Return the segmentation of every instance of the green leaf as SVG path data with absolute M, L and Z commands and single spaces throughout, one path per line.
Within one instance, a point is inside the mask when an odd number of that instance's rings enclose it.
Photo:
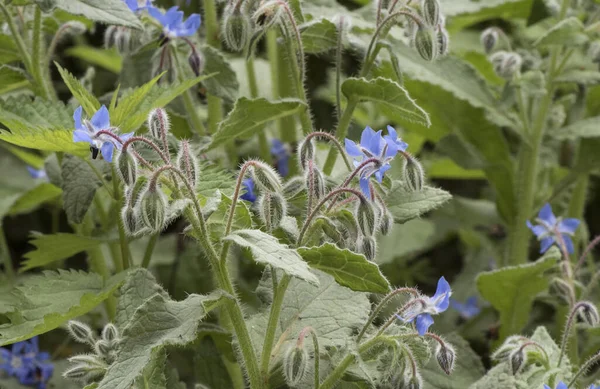
M 89 19 L 107 24 L 119 25 L 138 29 L 142 29 L 143 26 L 136 15 L 131 11 L 123 1 L 119 0 L 105 0 L 101 1 L 91 0 L 54 0 L 56 7 L 75 15 L 82 15 Z
M 519 333 L 528 322 L 532 304 L 537 294 L 548 289 L 549 279 L 545 273 L 556 265 L 560 255 L 558 249 L 553 248 L 536 262 L 518 266 L 512 266 L 489 272 L 481 273 L 476 280 L 477 287 L 483 298 L 491 303 L 494 308 L 499 311 L 501 324 L 500 329 L 500 339 L 504 339 L 510 335 Z
M 600 72 L 591 70 L 569 69 L 555 78 L 555 82 L 560 83 L 571 83 L 581 85 L 591 86 L 596 85 L 600 83 Z
M 152 353 L 149 363 L 144 368 L 141 375 L 135 383 L 132 389 L 166 389 L 167 382 L 165 374 L 165 368 L 167 364 L 167 355 L 165 350 L 162 348 L 157 351 Z
M 28 242 L 36 248 L 25 254 L 26 261 L 23 262 L 19 272 L 23 272 L 33 268 L 44 266 L 58 260 L 66 259 L 80 252 L 89 250 L 98 246 L 104 242 L 101 240 L 85 236 L 68 233 L 60 233 L 46 235 L 34 234 L 33 239 Z
M 431 124 L 428 114 L 411 98 L 407 90 L 392 80 L 379 77 L 372 80 L 353 78 L 346 79 L 341 87 L 342 91 L 347 98 L 351 100 L 355 99 L 358 101 L 370 101 L 375 102 L 380 109 L 385 113 L 391 111 L 396 113 L 405 120 L 427 126 Z
M 298 252 L 303 259 L 311 266 L 333 276 L 338 283 L 351 289 L 357 291 L 377 293 L 386 293 L 390 291 L 390 287 L 389 283 L 376 264 L 367 260 L 364 255 L 354 253 L 347 249 L 341 249 L 332 243 L 328 243 L 319 247 L 304 247 L 298 248 Z
M 64 209 L 66 213 L 68 220 L 73 223 L 78 224 L 82 222 L 85 215 L 94 198 L 97 188 L 103 184 L 88 164 L 82 159 L 67 154 L 63 158 L 61 168 Z
M 236 180 L 230 171 L 225 170 L 218 166 L 207 162 L 200 162 L 200 173 L 197 185 L 196 186 L 196 192 L 200 195 L 206 197 L 214 196 L 216 190 L 218 190 L 223 193 L 228 194 L 233 193 L 236 185 Z
M 18 89 L 31 87 L 27 74 L 23 70 L 9 66 L 3 65 L 5 66 L 0 66 L 0 94 L 4 94 Z
M 14 215 L 28 213 L 35 209 L 44 203 L 54 200 L 61 195 L 62 191 L 61 189 L 50 183 L 41 183 L 32 189 L 26 192 L 20 197 L 15 202 L 10 209 L 9 215 Z
M 88 116 L 93 116 L 99 109 L 101 107 L 100 103 L 95 96 L 84 87 L 79 80 L 74 77 L 71 73 L 63 68 L 58 63 L 54 62 L 65 84 L 69 89 L 74 97 L 79 103 Z
M 116 107 L 112 113 L 111 111 L 111 123 L 118 128 L 123 122 L 134 114 L 151 90 L 161 77 L 164 74 L 160 74 L 151 80 L 143 85 L 135 89 L 125 97 L 120 98 Z
M 313 20 L 300 26 L 301 36 L 305 53 L 314 54 L 319 54 L 336 48 L 338 39 L 337 34 L 337 26 L 328 19 L 321 19 L 319 20 Z
M 297 251 L 282 244 L 272 236 L 259 230 L 238 230 L 223 239 L 234 243 L 239 246 L 250 250 L 255 261 L 281 270 L 287 274 L 301 279 L 314 285 L 318 285 L 318 279 L 310 270 L 307 264 L 298 253 Z
M 129 389 L 151 361 L 153 354 L 168 346 L 184 346 L 196 340 L 196 330 L 199 324 L 210 311 L 220 305 L 225 297 L 220 292 L 208 296 L 192 294 L 186 299 L 179 302 L 171 300 L 161 294 L 155 294 L 136 309 L 129 323 L 122 332 L 122 339 L 116 360 L 109 368 L 106 374 L 99 384 L 97 389 Z
M 69 48 L 65 52 L 66 56 L 74 57 L 87 62 L 92 65 L 98 66 L 116 74 L 120 74 L 123 60 L 120 54 L 114 49 L 106 49 L 85 45 L 80 45 Z
M 217 208 L 207 219 L 207 223 L 210 229 L 211 236 L 217 241 L 218 241 L 223 237 L 226 226 L 226 222 L 232 202 L 231 198 L 219 192 L 216 194 L 216 198 L 211 198 L 218 202 Z M 235 208 L 235 212 L 232 225 L 234 230 L 248 229 L 252 227 L 252 215 L 245 201 L 238 201 Z
M 434 209 L 439 207 L 451 199 L 451 194 L 441 189 L 430 187 L 425 187 L 420 191 L 411 192 L 406 189 L 404 185 L 398 182 L 394 182 L 394 186 L 387 196 L 386 202 L 389 210 L 393 215 L 396 223 L 404 223 Z
M 595 138 L 600 137 L 600 116 L 596 116 L 578 121 L 565 127 L 551 131 L 549 135 L 556 139 L 563 140 L 575 140 L 581 138 Z
M 59 327 L 69 320 L 87 313 L 106 299 L 120 286 L 126 273 L 121 273 L 105 281 L 97 273 L 87 273 L 80 271 L 72 271 L 60 270 L 57 272 L 47 271 L 40 275 L 34 275 L 24 279 L 23 283 L 12 290 L 9 294 L 14 298 L 14 302 L 8 302 L 8 306 L 0 305 L 0 313 L 8 319 L 11 323 L 0 326 L 0 346 L 28 339 Z
M 535 42 L 533 46 L 564 45 L 575 46 L 583 44 L 587 42 L 588 38 L 585 32 L 585 27 L 581 21 L 575 17 L 570 17 L 557 23 Z
M 206 44 L 202 49 L 205 61 L 203 74 L 215 74 L 212 78 L 206 79 L 203 83 L 209 93 L 215 96 L 220 97 L 229 102 L 233 102 L 238 98 L 239 85 L 235 71 L 231 67 L 229 63 L 223 55 L 216 49 Z
M 267 123 L 282 118 L 299 113 L 301 110 L 306 109 L 306 105 L 299 100 L 293 99 L 284 99 L 271 102 L 263 98 L 251 99 L 242 97 L 236 101 L 232 110 L 229 114 L 221 123 L 218 130 L 213 136 L 212 142 L 209 147 L 213 148 L 233 139 L 248 139 L 260 131 L 263 131 Z
M 139 268 L 134 270 L 130 271 L 125 282 L 118 292 L 118 302 L 116 311 L 115 324 L 119 329 L 124 329 L 134 314 L 138 307 L 153 296 L 158 294 L 165 298 L 169 297 L 167 293 L 157 282 L 153 275 L 147 269 Z
M 508 20 L 516 18 L 528 19 L 532 6 L 533 0 L 487 0 L 483 1 L 461 0 L 441 0 L 441 9 L 444 15 L 449 17 L 449 24 L 448 28 L 452 31 L 456 31 L 485 20 L 494 19 L 503 19 Z
M 5 34 L 0 34 L 0 64 L 5 64 L 13 62 L 18 61 L 20 57 L 16 44 L 12 36 Z
M 200 383 L 209 388 L 232 388 L 234 387 L 230 376 L 224 363 L 224 357 L 211 337 L 205 335 L 194 353 L 194 371 L 196 379 L 195 382 Z

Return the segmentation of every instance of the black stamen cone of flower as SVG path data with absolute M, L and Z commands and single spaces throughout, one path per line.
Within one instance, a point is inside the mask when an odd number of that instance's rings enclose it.
M 261 190 L 273 192 L 278 192 L 278 193 L 282 191 L 282 185 L 281 178 L 277 172 L 269 165 L 259 161 L 255 161 L 250 170 L 251 171 L 251 175 L 255 183 Z
M 300 167 L 302 171 L 306 171 L 309 160 L 314 160 L 315 151 L 315 147 L 314 143 L 312 139 L 306 140 L 302 142 L 298 149 L 299 151 L 299 161 Z
M 512 374 L 515 375 L 526 365 L 527 360 L 527 356 L 522 347 L 519 347 L 512 352 L 509 356 L 508 361 L 511 368 Z
M 196 77 L 200 76 L 200 75 L 204 69 L 204 62 L 205 62 L 201 54 L 198 50 L 192 50 L 188 58 L 188 62 L 190 67 L 196 76 Z
M 439 53 L 438 42 L 438 38 L 436 28 L 424 25 L 419 25 L 416 33 L 414 39 L 414 45 L 417 51 L 422 58 L 427 61 L 432 61 L 436 59 Z
M 291 347 L 284 356 L 283 367 L 284 374 L 287 385 L 293 388 L 297 387 L 303 380 L 307 374 L 309 369 L 309 356 L 305 347 L 302 344 Z
M 358 250 L 363 254 L 364 254 L 367 259 L 371 261 L 375 259 L 376 254 L 377 250 L 377 244 L 375 238 L 372 236 L 360 236 L 358 243 Z
M 268 232 L 279 227 L 284 217 L 287 213 L 287 202 L 281 194 L 274 192 L 264 192 L 259 199 L 259 214 L 261 219 L 267 228 Z
M 424 171 L 419 161 L 414 157 L 410 155 L 406 155 L 404 164 L 403 169 L 403 173 L 404 179 L 406 186 L 409 190 L 414 192 L 422 190 L 424 185 Z
M 156 139 L 163 139 L 168 134 L 170 127 L 170 123 L 169 118 L 165 110 L 161 108 L 157 108 L 152 110 L 149 114 L 148 119 L 148 124 L 149 132 L 152 137 Z
M 286 182 L 283 188 L 283 194 L 286 199 L 290 199 L 296 196 L 306 188 L 305 181 L 301 176 L 295 176 Z
M 422 15 L 424 20 L 429 26 L 433 27 L 437 27 L 440 23 L 440 5 L 438 0 L 423 0 L 421 5 Z
M 138 170 L 137 162 L 135 158 L 129 150 L 126 152 L 120 152 L 117 157 L 117 170 L 122 180 L 126 185 L 130 186 L 134 184 L 137 178 L 137 168 Z
M 483 47 L 486 53 L 488 54 L 492 52 L 496 46 L 499 38 L 499 34 L 497 28 L 491 27 L 483 31 L 480 38 Z
M 152 231 L 155 232 L 160 232 L 164 227 L 166 218 L 167 202 L 165 196 L 157 187 L 157 185 L 151 182 L 146 190 L 142 193 L 139 205 L 139 212 L 144 225 Z
M 372 203 L 366 200 L 362 199 L 358 202 L 355 212 L 357 223 L 363 235 L 367 237 L 373 236 L 375 234 L 377 223 L 377 219 L 374 207 Z
M 90 327 L 82 322 L 70 320 L 67 327 L 69 332 L 76 341 L 80 343 L 86 343 L 94 346 L 95 341 L 95 337 Z
M 195 155 L 192 153 L 190 145 L 187 141 L 181 141 L 179 147 L 177 159 L 177 165 L 180 170 L 184 173 L 192 185 L 194 188 L 198 180 L 199 168 L 198 161 Z
M 456 354 L 452 346 L 446 343 L 442 344 L 438 343 L 435 355 L 439 365 L 444 372 L 448 375 L 450 375 L 454 368 L 455 364 L 455 360 Z
M 236 52 L 242 51 L 247 45 L 251 36 L 252 24 L 248 15 L 243 11 L 241 6 L 238 6 L 239 0 L 237 0 L 225 8 L 223 19 L 223 35 L 226 45 L 232 50 Z
M 596 327 L 600 322 L 600 318 L 599 313 L 596 307 L 592 302 L 586 301 L 582 301 L 578 303 L 579 308 L 578 310 L 578 314 L 582 321 L 588 325 L 592 327 Z

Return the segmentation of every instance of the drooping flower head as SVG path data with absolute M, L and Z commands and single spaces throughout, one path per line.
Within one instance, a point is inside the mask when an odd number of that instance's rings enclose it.
M 0 348 L 0 370 L 4 371 L 10 376 L 17 378 L 22 385 L 33 386 L 39 389 L 46 389 L 47 382 L 51 377 L 55 367 L 49 362 L 50 356 L 47 352 L 39 352 L 38 339 L 39 338 L 35 337 L 27 341 L 20 342 L 13 344 L 11 350 L 4 348 Z
M 563 242 L 568 253 L 574 253 L 574 246 L 571 238 L 574 234 L 580 223 L 579 219 L 571 218 L 566 219 L 558 218 L 553 214 L 550 204 L 546 203 L 541 209 L 536 219 L 537 225 L 533 225 L 530 221 L 527 221 L 527 225 L 541 242 L 540 252 L 544 253 L 555 243 L 560 246 Z
M 429 327 L 434 323 L 432 316 L 438 314 L 447 310 L 452 292 L 449 283 L 442 276 L 438 281 L 436 292 L 433 297 L 423 296 L 415 298 L 406 304 L 407 309 L 400 313 L 397 318 L 406 323 L 415 321 L 416 326 L 418 333 L 422 336 L 427 332 Z
M 30 166 L 27 166 L 27 169 L 31 177 L 35 179 L 43 179 L 47 178 L 47 175 L 44 169 L 36 169 Z
M 378 182 L 381 183 L 385 172 L 391 168 L 390 162 L 395 155 L 400 151 L 405 151 L 408 146 L 406 143 L 398 139 L 397 133 L 393 127 L 388 126 L 388 135 L 382 136 L 382 130 L 376 132 L 368 126 L 362 131 L 360 143 L 358 144 L 349 139 L 345 139 L 345 145 L 346 151 L 354 160 L 355 167 L 361 166 L 359 165 L 368 159 L 377 159 L 377 162 L 363 167 L 360 173 L 360 187 L 365 195 L 372 198 L 369 182 L 369 178 L 374 175 Z
M 240 197 L 242 199 L 250 202 L 253 203 L 257 200 L 257 197 L 255 191 L 255 184 L 252 178 L 247 178 L 242 181 L 242 185 L 244 192 Z
M 123 0 L 132 12 L 142 11 L 143 10 L 152 5 L 152 0 Z
M 289 164 L 290 154 L 284 143 L 277 139 L 273 139 L 271 145 L 270 151 L 272 155 L 276 162 L 276 166 L 277 170 L 282 177 L 286 177 L 289 173 Z
M 166 37 L 171 38 L 186 37 L 194 35 L 200 26 L 201 22 L 201 18 L 199 14 L 194 13 L 184 22 L 184 15 L 183 11 L 180 11 L 178 6 L 174 6 L 168 9 L 164 14 L 157 8 L 153 6 L 149 6 L 148 11 L 151 16 L 158 20 L 163 27 L 163 32 Z
M 450 303 L 451 307 L 460 313 L 461 317 L 465 319 L 469 319 L 473 317 L 478 315 L 481 311 L 481 309 L 478 304 L 477 297 L 473 296 L 467 299 L 465 303 L 463 303 L 451 298 Z
M 98 134 L 99 131 L 108 131 L 112 132 L 109 114 L 107 109 L 104 105 L 92 116 L 91 120 L 82 120 L 82 108 L 81 106 L 76 109 L 74 115 L 75 130 L 73 134 L 73 138 L 74 142 L 85 142 L 89 143 L 93 159 L 95 159 L 100 151 L 104 159 L 109 162 L 112 162 L 113 153 L 115 146 L 119 151 L 122 144 L 109 135 L 105 134 Z M 131 137 L 134 133 L 127 133 L 119 136 L 122 142 L 124 142 Z

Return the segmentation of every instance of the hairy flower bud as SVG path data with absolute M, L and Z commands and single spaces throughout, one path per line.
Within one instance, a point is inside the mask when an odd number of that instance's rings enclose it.
M 256 161 L 254 165 L 250 168 L 252 177 L 255 183 L 261 190 L 273 192 L 282 192 L 282 187 L 281 178 L 277 172 L 270 166 L 262 162 Z
M 437 27 L 440 23 L 440 7 L 439 0 L 422 0 L 421 8 L 422 10 L 422 14 L 423 18 L 428 25 L 432 27 Z
M 510 354 L 508 359 L 513 375 L 515 375 L 526 365 L 527 359 L 526 354 L 521 347 L 515 350 Z
M 403 168 L 403 174 L 406 187 L 411 191 L 419 191 L 423 189 L 425 179 L 424 176 L 424 171 L 421 165 L 417 159 L 411 156 L 406 156 Z
M 226 45 L 232 50 L 238 52 L 242 51 L 248 43 L 252 28 L 250 18 L 242 11 L 241 7 L 237 6 L 238 1 L 236 0 L 230 5 L 226 7 L 223 18 L 223 34 Z
M 355 212 L 357 223 L 363 235 L 367 237 L 373 236 L 375 232 L 377 224 L 377 219 L 374 207 L 371 202 L 361 199 L 358 203 Z
M 496 46 L 498 41 L 499 37 L 498 29 L 494 27 L 490 27 L 483 31 L 480 37 L 481 43 L 484 48 L 485 52 L 488 54 L 492 52 Z
M 69 362 L 74 363 L 90 366 L 103 368 L 107 367 L 106 363 L 100 358 L 96 355 L 92 354 L 83 354 L 81 355 L 76 355 L 69 358 L 68 359 Z
M 389 210 L 385 209 L 383 209 L 381 213 L 381 215 L 379 219 L 379 231 L 383 234 L 381 235 L 387 236 L 390 232 L 392 229 L 394 224 L 394 220 L 393 216 Z
M 579 308 L 578 313 L 580 318 L 588 325 L 592 327 L 596 327 L 600 322 L 600 317 L 597 309 L 595 305 L 588 301 L 578 302 Z
M 120 53 L 128 53 L 131 49 L 131 32 L 128 28 L 122 27 L 117 27 L 112 35 L 112 42 L 110 42 L 110 46 L 114 46 Z
M 161 108 L 157 108 L 152 110 L 149 114 L 148 119 L 148 126 L 149 132 L 152 137 L 156 139 L 161 139 L 167 135 L 169 131 L 170 127 L 170 123 L 169 118 L 165 110 Z
M 314 160 L 315 150 L 315 146 L 312 139 L 307 141 L 303 141 L 299 147 L 299 160 L 300 166 L 303 171 L 306 171 L 309 159 L 310 161 Z
M 419 26 L 414 38 L 414 45 L 417 51 L 422 58 L 427 61 L 431 61 L 435 60 L 439 53 L 438 42 L 438 38 L 437 33 L 435 28 L 422 25 L 423 26 Z
M 133 185 L 137 178 L 137 162 L 135 158 L 130 151 L 126 152 L 120 152 L 117 157 L 117 170 L 123 182 L 128 186 Z
M 444 28 L 439 28 L 437 33 L 438 41 L 438 47 L 439 55 L 441 56 L 445 56 L 448 54 L 449 50 L 449 35 L 446 29 Z
M 204 68 L 204 61 L 202 56 L 199 51 L 194 49 L 195 50 L 192 50 L 188 58 L 188 62 L 190 67 L 196 76 L 197 78 L 201 74 Z
M 306 185 L 308 190 L 315 200 L 321 199 L 325 194 L 326 187 L 325 186 L 325 179 L 320 169 L 310 160 L 305 175 Z
M 95 337 L 90 327 L 82 322 L 70 320 L 67 327 L 69 332 L 77 342 L 83 343 L 87 343 L 91 345 L 95 344 Z
M 194 188 L 198 179 L 199 170 L 198 161 L 195 155 L 191 151 L 189 143 L 186 141 L 181 141 L 177 158 L 177 165 L 180 170 L 184 173 Z
M 126 187 L 125 196 L 126 199 L 125 206 L 130 207 L 134 207 L 137 203 L 146 187 L 147 187 L 148 179 L 146 176 L 139 176 L 138 178 L 132 186 Z M 136 215 L 137 218 L 137 212 Z
M 119 337 L 119 332 L 117 328 L 114 324 L 110 323 L 109 323 L 103 328 L 102 335 L 103 340 L 110 342 L 114 342 L 118 341 Z
M 495 71 L 499 76 L 508 80 L 512 79 L 515 73 L 520 70 L 522 62 L 522 58 L 519 54 L 512 52 L 500 51 L 491 55 L 489 58 L 493 66 Z
M 86 383 L 94 378 L 99 376 L 98 372 L 93 370 L 96 369 L 91 369 L 88 365 L 83 364 L 77 365 L 63 372 L 63 377 L 67 379 L 81 382 Z M 105 373 L 105 369 L 104 371 L 99 375 L 103 375 Z
M 408 381 L 406 387 L 408 389 L 421 389 L 423 386 L 422 380 L 421 376 L 417 373 L 417 374 L 411 377 Z
M 446 343 L 443 345 L 438 343 L 435 355 L 439 365 L 444 372 L 448 375 L 450 375 L 454 368 L 455 362 L 455 358 L 456 354 L 452 346 Z
M 284 357 L 283 364 L 283 368 L 286 382 L 289 386 L 294 387 L 298 386 L 302 381 L 306 375 L 309 369 L 309 358 L 308 353 L 304 347 L 295 346 L 290 348 Z
M 375 259 L 377 250 L 377 244 L 375 238 L 372 236 L 360 236 L 358 243 L 358 251 L 365 255 L 366 258 L 371 261 Z
M 287 213 L 287 202 L 281 194 L 274 192 L 266 192 L 259 197 L 259 212 L 261 219 L 269 231 L 271 231 L 280 226 L 282 220 Z
M 155 187 L 150 186 L 142 193 L 139 206 L 139 212 L 145 226 L 154 232 L 159 232 L 164 228 L 166 217 L 167 201 L 164 194 Z
M 67 35 L 73 36 L 80 35 L 86 32 L 88 30 L 87 29 L 86 25 L 81 22 L 72 20 L 74 21 L 72 21 L 66 22 L 62 27 L 64 31 L 64 34 Z
M 301 176 L 297 176 L 292 178 L 286 182 L 283 188 L 283 194 L 286 199 L 290 199 L 296 196 L 306 188 L 305 181 Z
M 560 278 L 556 277 L 550 283 L 549 292 L 551 296 L 559 298 L 563 301 L 568 304 L 573 300 L 574 292 L 572 289 L 571 285 L 564 280 Z

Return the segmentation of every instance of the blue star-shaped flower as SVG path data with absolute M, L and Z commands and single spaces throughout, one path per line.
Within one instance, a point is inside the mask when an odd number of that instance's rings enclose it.
M 568 387 L 565 383 L 561 381 L 561 383 L 560 381 L 556 387 L 556 389 L 568 389 Z M 544 384 L 544 389 L 553 389 L 546 385 Z
M 257 200 L 257 197 L 255 193 L 255 184 L 252 178 L 247 178 L 242 181 L 242 184 L 244 192 L 240 197 L 242 199 L 250 202 L 253 203 Z
M 169 38 L 186 37 L 194 35 L 200 26 L 201 22 L 201 18 L 200 15 L 195 13 L 190 16 L 185 22 L 183 21 L 184 15 L 183 11 L 179 11 L 179 6 L 174 6 L 168 9 L 164 14 L 157 8 L 153 6 L 149 6 L 148 11 L 151 16 L 158 20 L 163 27 L 163 33 Z
M 131 11 L 134 12 L 140 11 L 145 9 L 151 5 L 152 0 L 124 0 L 124 1 Z
M 44 169 L 36 169 L 32 167 L 28 166 L 27 165 L 27 169 L 30 174 L 32 178 L 37 179 L 43 179 L 47 178 L 47 175 Z
M 74 114 L 75 130 L 73 134 L 73 138 L 74 142 L 85 142 L 89 143 L 93 158 L 96 159 L 99 149 L 105 161 L 112 162 L 114 147 L 120 150 L 122 145 L 109 135 L 104 134 L 96 135 L 101 130 L 111 131 L 110 118 L 107 108 L 103 105 L 93 116 L 90 121 L 86 120 L 82 121 L 82 108 L 81 106 L 76 109 Z M 120 139 L 124 142 L 134 134 L 132 133 L 120 135 Z
M 416 327 L 419 335 L 423 336 L 434 322 L 432 315 L 438 314 L 447 310 L 450 304 L 449 300 L 452 293 L 449 283 L 442 276 L 438 281 L 436 292 L 433 297 L 423 296 L 412 301 L 419 301 L 419 304 L 412 304 L 411 309 L 408 309 L 400 315 L 396 315 L 402 322 L 411 322 L 416 321 Z M 406 304 L 411 304 L 410 302 Z
M 39 352 L 38 339 L 39 338 L 35 337 L 27 341 L 20 342 L 13 345 L 11 351 L 5 348 L 0 348 L 0 370 L 4 370 L 8 375 L 17 378 L 22 385 L 34 386 L 38 389 L 46 389 L 46 384 L 52 375 L 55 367 L 49 362 L 50 356 L 47 352 Z
M 454 299 L 450 298 L 450 303 L 451 307 L 458 311 L 460 313 L 461 317 L 465 319 L 469 319 L 473 317 L 478 315 L 481 311 L 481 309 L 478 304 L 477 297 L 473 296 L 467 299 L 465 303 L 462 303 Z
M 289 173 L 289 163 L 290 155 L 288 151 L 283 142 L 277 139 L 273 139 L 270 151 L 272 156 L 275 158 L 277 170 L 282 177 L 286 177 Z
M 371 197 L 369 179 L 373 174 L 379 183 L 381 183 L 385 172 L 391 168 L 390 161 L 399 151 L 405 151 L 408 146 L 406 143 L 398 139 L 397 133 L 393 127 L 388 126 L 388 134 L 384 137 L 381 130 L 376 132 L 368 126 L 362 131 L 361 138 L 359 145 L 349 139 L 345 139 L 345 145 L 346 151 L 351 157 L 355 158 L 354 164 L 357 168 L 361 163 L 367 159 L 376 158 L 380 161 L 376 164 L 372 164 L 364 167 L 360 173 L 360 188 L 365 195 Z
M 572 218 L 562 219 L 555 216 L 552 211 L 550 204 L 546 203 L 541 209 L 536 220 L 540 224 L 534 225 L 529 221 L 527 221 L 527 225 L 541 242 L 540 252 L 545 253 L 554 243 L 561 244 L 559 237 L 562 238 L 567 251 L 570 254 L 574 252 L 574 246 L 571 237 L 574 234 L 580 223 L 578 219 Z

